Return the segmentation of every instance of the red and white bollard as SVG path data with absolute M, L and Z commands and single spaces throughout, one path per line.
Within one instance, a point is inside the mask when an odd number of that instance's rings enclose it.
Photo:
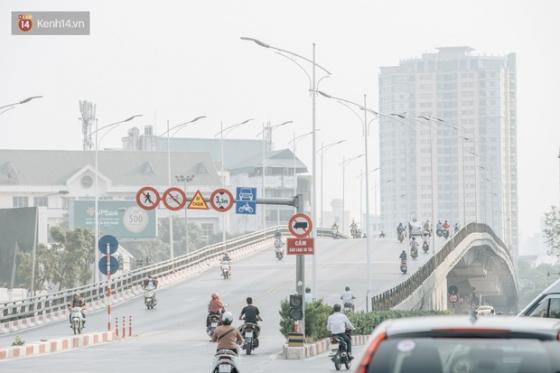
M 122 338 L 125 338 L 126 336 L 126 318 L 124 315 L 122 318 Z
M 115 336 L 118 337 L 119 337 L 118 319 L 118 317 L 115 317 Z
M 129 319 L 129 337 L 133 336 L 132 335 L 132 317 L 130 314 Z

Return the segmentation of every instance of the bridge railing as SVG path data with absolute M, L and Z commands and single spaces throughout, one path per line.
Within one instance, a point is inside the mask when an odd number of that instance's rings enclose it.
M 222 242 L 206 246 L 183 255 L 124 273 L 113 276 L 111 283 L 112 295 L 118 295 L 131 289 L 141 284 L 148 274 L 156 277 L 162 278 L 198 265 L 208 260 L 221 257 L 225 250 L 234 253 L 249 246 L 255 245 L 271 239 L 278 230 L 284 234 L 288 232 L 286 227 L 274 227 L 243 235 L 226 241 L 225 246 Z M 19 319 L 36 316 L 47 316 L 52 313 L 65 310 L 75 293 L 80 293 L 88 304 L 104 300 L 107 289 L 107 280 L 95 283 L 38 296 L 10 302 L 0 303 L 0 324 Z M 330 229 L 317 228 L 318 236 L 334 238 L 346 238 L 341 235 L 333 233 Z
M 488 225 L 480 223 L 471 223 L 464 227 L 447 241 L 443 247 L 413 274 L 407 280 L 388 290 L 380 294 L 373 296 L 371 301 L 373 310 L 386 310 L 396 306 L 413 294 L 458 245 L 464 239 L 469 235 L 473 233 L 486 233 L 490 235 L 499 246 L 503 248 L 510 261 L 513 261 L 511 254 L 507 247 Z

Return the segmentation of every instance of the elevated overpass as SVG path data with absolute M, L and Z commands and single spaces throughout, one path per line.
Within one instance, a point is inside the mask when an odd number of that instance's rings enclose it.
M 517 311 L 518 287 L 514 263 L 510 251 L 487 225 L 478 223 L 471 223 L 457 233 L 428 261 L 412 276 L 405 281 L 372 298 L 373 309 L 387 309 L 391 308 L 413 310 L 444 310 L 455 309 L 461 312 L 469 308 L 472 302 L 493 305 L 498 311 L 509 313 Z M 457 298 L 451 298 L 448 289 L 453 286 L 458 291 Z

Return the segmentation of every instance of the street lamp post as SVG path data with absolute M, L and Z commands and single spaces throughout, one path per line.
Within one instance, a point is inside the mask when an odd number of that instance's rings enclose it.
M 97 283 L 99 280 L 99 274 L 96 269 L 96 265 L 99 260 L 99 252 L 96 248 L 99 240 L 99 185 L 98 181 L 99 167 L 99 161 L 98 157 L 99 149 L 99 142 L 109 133 L 118 126 L 131 121 L 134 119 L 143 116 L 140 114 L 136 114 L 121 121 L 115 122 L 99 127 L 97 118 L 95 121 L 95 131 L 92 133 L 95 134 L 95 203 L 94 210 L 95 240 L 94 244 L 95 262 L 93 266 L 94 275 L 94 279 Z M 99 132 L 107 130 L 100 139 L 99 137 Z
M 338 97 L 333 96 L 317 90 L 318 93 L 327 98 L 336 100 L 339 103 L 346 107 L 357 116 L 362 124 L 363 128 L 365 164 L 365 170 L 369 170 L 368 153 L 368 128 L 370 123 L 367 116 L 368 112 L 375 116 L 372 121 L 379 118 L 382 114 L 367 108 L 367 96 L 363 94 L 363 104 L 359 104 L 355 102 Z M 365 174 L 365 184 L 366 192 L 365 190 L 366 204 L 366 225 L 365 229 L 366 235 L 366 252 L 367 268 L 368 288 L 366 298 L 366 309 L 368 309 L 369 303 L 369 294 L 371 291 L 371 254 L 370 250 L 371 246 L 370 221 L 369 176 L 367 171 Z M 353 106 L 358 108 L 358 109 L 363 111 L 363 123 L 361 117 L 350 107 Z
M 320 185 L 320 193 L 321 197 L 320 202 L 320 227 L 324 228 L 323 223 L 324 225 L 324 187 L 323 189 L 324 181 L 324 153 L 335 146 L 346 142 L 346 140 L 341 140 L 327 144 L 322 143 L 322 146 L 318 150 L 320 153 L 320 172 L 321 176 Z
M 167 120 L 167 130 L 159 136 L 162 137 L 167 135 L 167 164 L 168 184 L 168 188 L 170 188 L 172 184 L 171 177 L 171 159 L 170 142 L 171 132 L 174 131 L 173 134 L 174 135 L 187 126 L 202 119 L 207 118 L 204 116 L 198 116 L 193 119 L 189 121 L 180 123 L 170 127 L 169 120 Z M 173 224 L 173 215 L 172 211 L 168 211 L 169 215 L 169 241 L 170 259 L 173 260 L 174 258 L 174 247 Z
M 20 101 L 13 103 L 0 106 L 0 114 L 5 112 L 16 106 L 24 104 L 36 99 L 42 98 L 44 96 L 31 96 Z
M 246 124 L 253 120 L 253 118 L 249 118 L 239 123 L 231 125 L 225 128 L 223 126 L 223 122 L 220 122 L 220 132 L 216 133 L 214 137 L 220 136 L 220 151 L 221 167 L 221 171 L 222 187 L 225 187 L 226 182 L 225 179 L 224 156 L 224 133 Z M 224 251 L 226 251 L 226 216 L 225 212 L 222 216 L 222 242 L 224 246 Z
M 184 207 L 185 227 L 185 245 L 186 253 L 188 256 L 189 252 L 189 245 L 188 241 L 189 237 L 188 232 L 188 207 L 186 206 Z M 178 182 L 180 182 L 184 183 L 184 190 L 186 196 L 187 194 L 187 183 L 191 182 L 194 179 L 195 175 L 176 175 L 175 177 Z
M 273 46 L 256 39 L 248 37 L 241 37 L 241 40 L 250 41 L 261 47 L 274 50 L 280 54 L 293 62 L 301 68 L 310 80 L 310 88 L 312 95 L 312 178 L 311 217 L 314 222 L 312 236 L 317 237 L 317 225 L 316 216 L 317 218 L 316 173 L 316 97 L 318 85 L 322 79 L 331 75 L 329 71 L 317 63 L 315 53 L 316 45 L 312 42 L 312 58 L 310 59 L 293 52 Z M 312 286 L 313 290 L 317 295 L 316 282 L 316 275 L 317 249 L 312 257 Z M 296 58 L 311 64 L 312 71 L 310 76 L 302 66 L 295 60 Z M 317 81 L 316 76 L 316 68 L 322 70 L 326 75 Z M 303 262 L 303 256 L 298 256 L 298 261 Z M 303 295 L 303 287 L 300 287 L 300 294 Z

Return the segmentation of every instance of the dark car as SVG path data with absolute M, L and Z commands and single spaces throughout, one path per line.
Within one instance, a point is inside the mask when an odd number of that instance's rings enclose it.
M 488 318 L 445 316 L 431 317 L 398 319 L 384 322 L 375 329 L 359 362 L 357 373 L 484 373 L 488 372 L 519 373 L 560 373 L 560 343 L 558 339 L 560 330 L 560 321 L 536 318 L 503 317 L 499 316 Z

